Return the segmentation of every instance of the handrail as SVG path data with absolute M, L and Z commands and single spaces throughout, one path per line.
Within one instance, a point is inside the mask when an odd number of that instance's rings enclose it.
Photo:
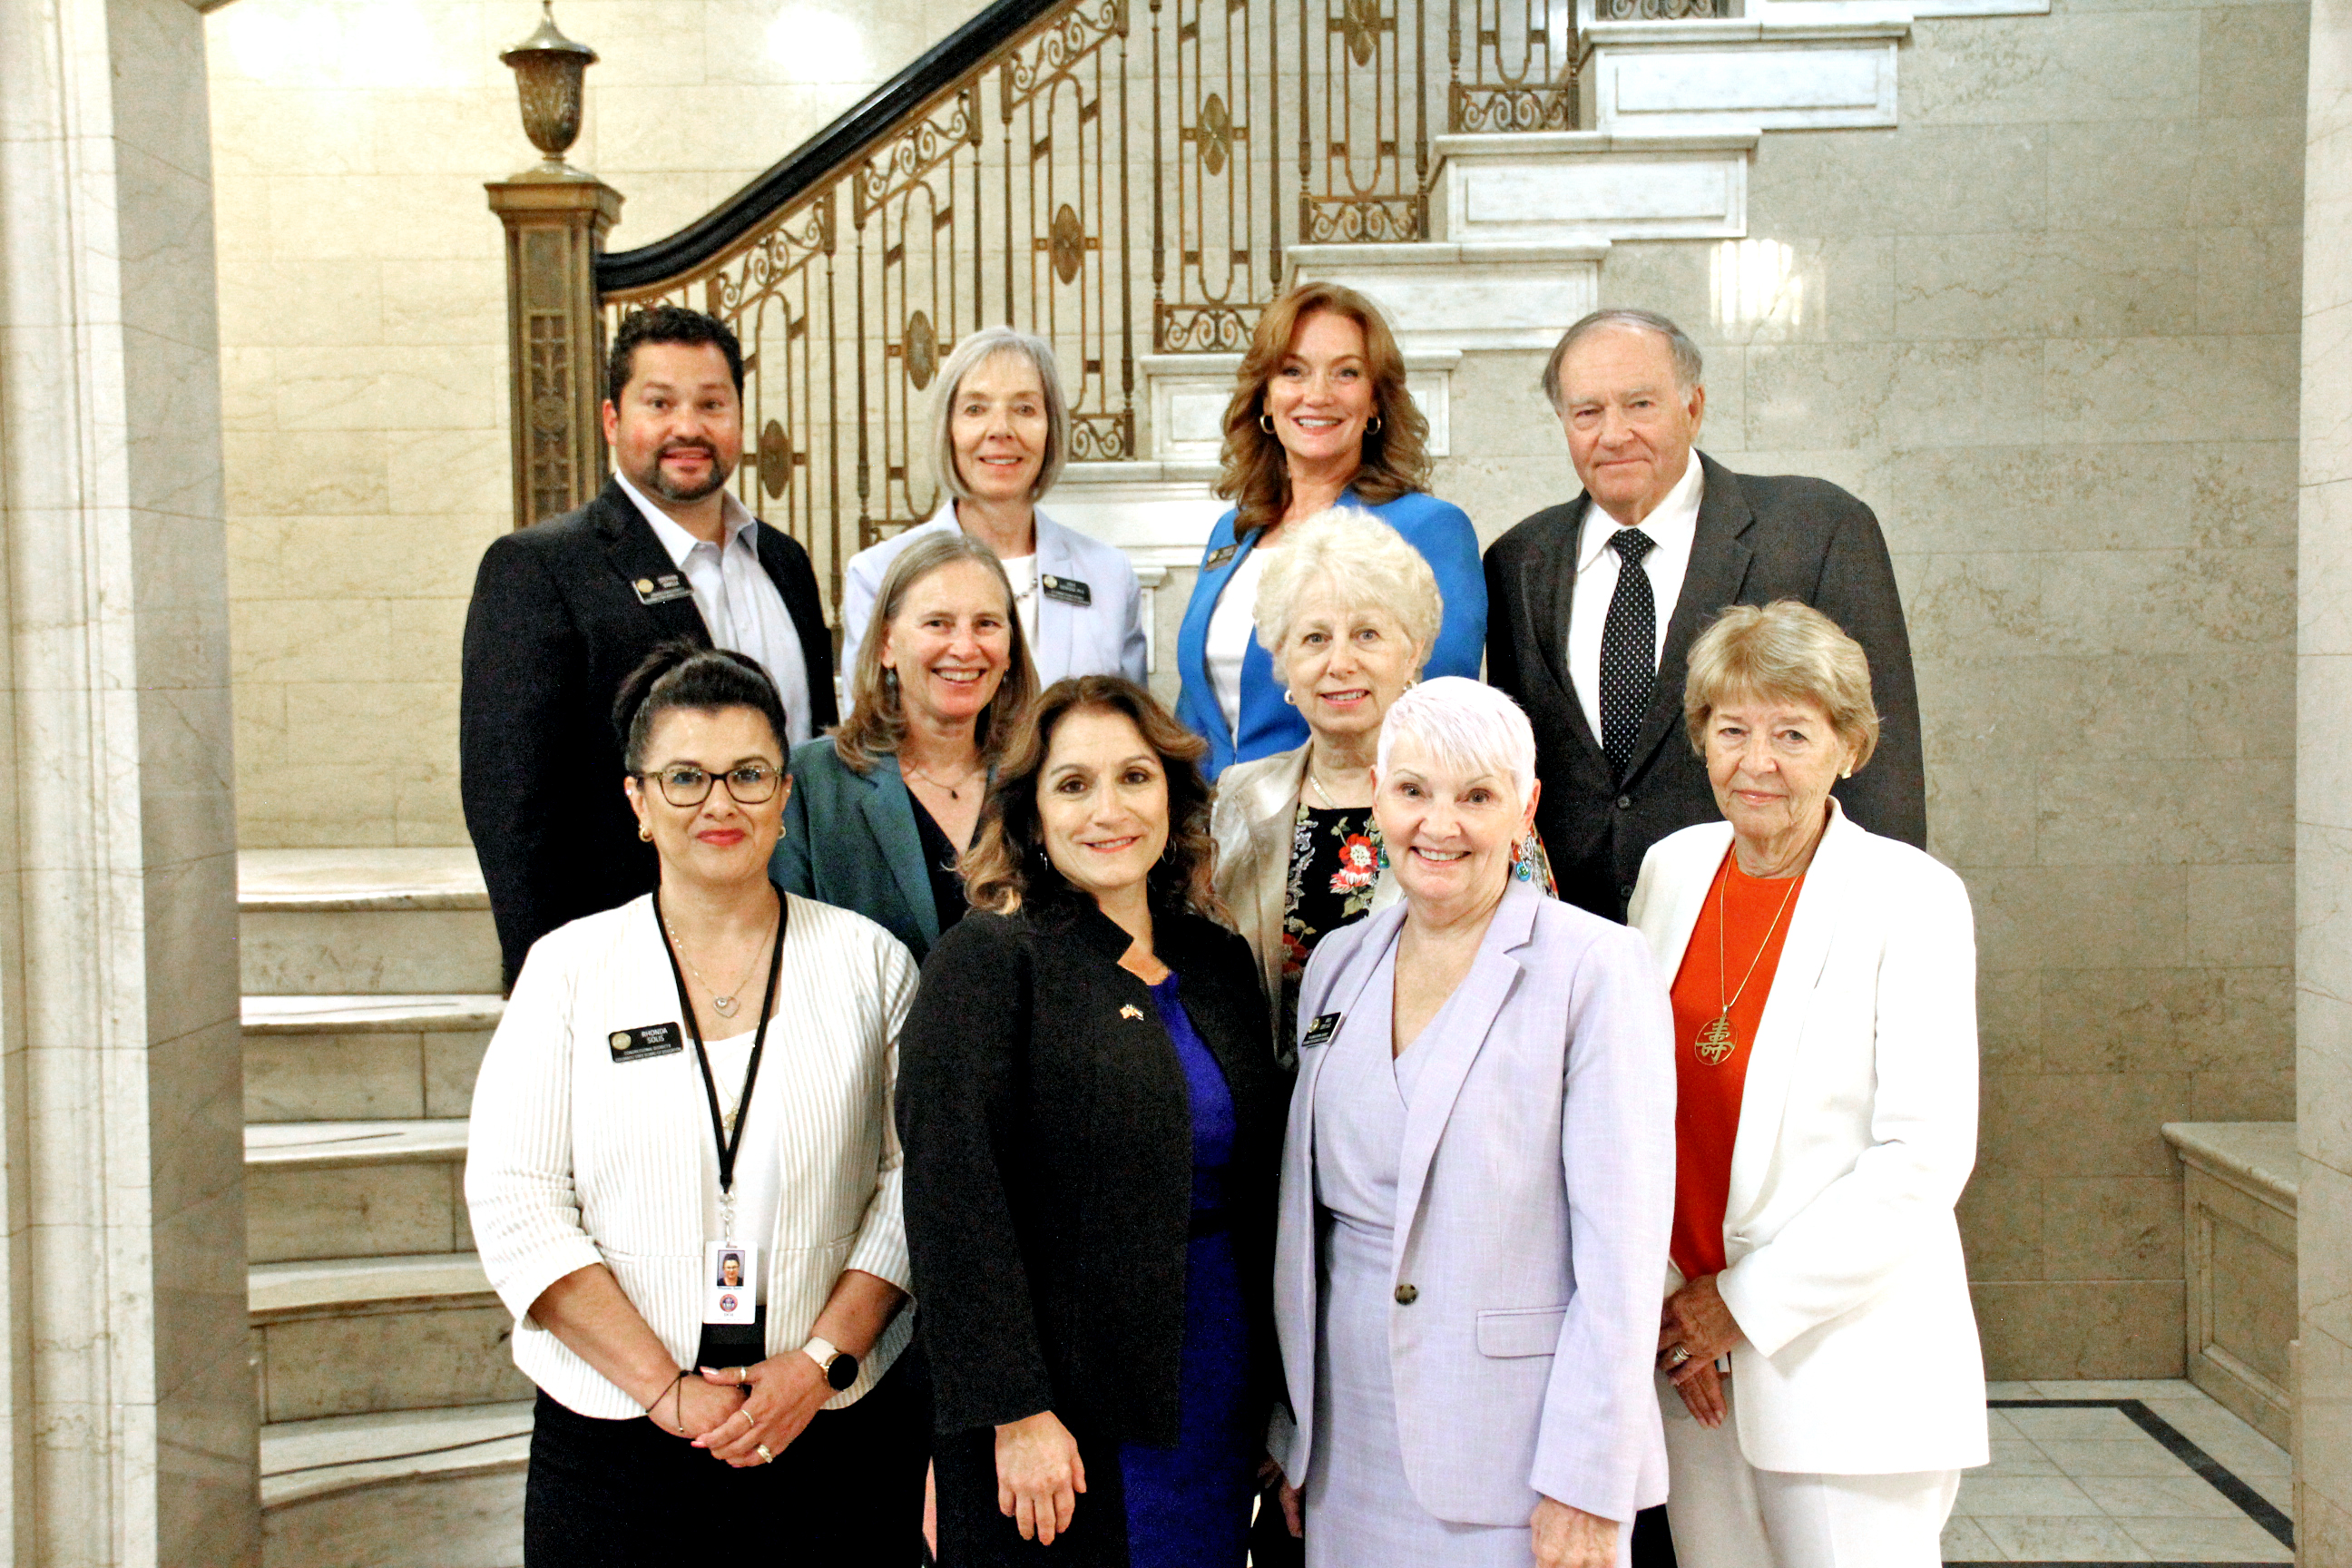
M 1074 0 L 992 0 L 983 10 L 711 211 L 667 237 L 636 248 L 600 256 L 594 268 L 597 290 L 606 295 L 656 287 L 711 262 L 745 239 L 766 219 L 863 157 L 999 51 L 1017 42 L 1034 25 Z

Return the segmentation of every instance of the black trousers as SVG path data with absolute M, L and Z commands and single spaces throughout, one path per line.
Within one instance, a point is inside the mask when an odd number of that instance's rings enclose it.
M 822 1413 L 771 1465 L 733 1468 L 645 1418 L 608 1420 L 582 1416 L 540 1393 L 526 1486 L 524 1531 L 526 1568 L 670 1568 L 691 1562 L 740 1563 L 768 1568 L 840 1568 L 846 1564 L 911 1568 L 926 1561 L 921 1531 L 931 1417 L 928 1372 L 919 1349 L 911 1345 L 871 1392 L 852 1407 Z

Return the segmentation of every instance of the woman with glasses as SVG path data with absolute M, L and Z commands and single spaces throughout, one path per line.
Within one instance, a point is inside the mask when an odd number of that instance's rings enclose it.
M 785 889 L 865 914 L 897 936 L 919 961 L 967 908 L 956 863 L 972 838 L 992 768 L 1013 718 L 1024 710 L 1035 685 L 1027 643 L 1003 565 L 986 542 L 957 530 L 928 532 L 894 556 L 881 578 L 869 634 L 857 648 L 851 672 L 852 710 L 833 733 L 794 747 L 791 761 L 793 787 L 772 872 Z
M 786 810 L 782 705 L 756 661 L 678 642 L 656 651 L 623 688 L 615 709 L 628 770 L 621 784 L 661 868 L 656 892 L 557 929 L 532 946 L 480 1070 L 473 1107 L 466 1193 L 484 1268 L 514 1317 L 513 1356 L 539 1388 L 526 1495 L 524 1561 L 533 1568 L 645 1568 L 677 1562 L 682 1536 L 715 1518 L 742 1521 L 775 1539 L 786 1561 L 919 1563 L 929 1406 L 902 1308 L 909 1278 L 893 1112 L 897 1038 L 918 974 L 902 944 L 859 915 L 781 892 L 764 874 Z

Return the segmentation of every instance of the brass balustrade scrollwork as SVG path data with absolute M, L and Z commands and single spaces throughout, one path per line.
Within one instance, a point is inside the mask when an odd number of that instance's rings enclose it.
M 1091 463 L 1137 458 L 1137 354 L 1240 353 L 1299 244 L 1412 242 L 1427 237 L 1435 133 L 1542 132 L 1576 126 L 1576 0 L 1446 0 L 1442 20 L 1433 0 L 995 0 L 952 37 L 691 230 L 596 264 L 608 331 L 621 311 L 656 299 L 694 303 L 733 323 L 746 345 L 746 429 L 757 432 L 737 481 L 743 498 L 806 544 L 835 598 L 848 553 L 933 513 L 942 494 L 921 435 L 925 405 L 957 341 L 982 326 L 1005 321 L 1045 337 L 1057 355 L 1072 413 L 1072 458 Z M 1601 17 L 1712 16 L 1726 0 L 1595 0 Z M 580 395 L 574 368 L 551 347 L 519 366 L 550 402 Z M 533 495 L 559 492 L 553 460 Z

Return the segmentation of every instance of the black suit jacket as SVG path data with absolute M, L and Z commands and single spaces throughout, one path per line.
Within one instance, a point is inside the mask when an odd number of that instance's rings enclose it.
M 464 637 L 460 726 L 461 793 L 467 823 L 488 886 L 509 987 L 536 939 L 572 920 L 620 905 L 655 887 L 658 865 L 651 847 L 640 841 L 622 790 L 623 750 L 610 711 L 621 683 L 660 641 L 684 637 L 709 647 L 709 635 L 691 595 L 644 605 L 633 584 L 678 572 L 656 533 L 616 483 L 611 481 L 589 505 L 549 522 L 503 535 L 488 546 L 478 571 Z M 809 556 L 800 544 L 771 526 L 756 533 L 761 563 L 779 589 L 800 639 L 815 723 L 820 729 L 836 721 L 831 644 Z
M 1858 499 L 1823 479 L 1738 475 L 1700 454 L 1705 485 L 1688 569 L 1670 618 L 1660 666 L 1627 774 L 1618 780 L 1585 718 L 1567 670 L 1567 643 L 1580 537 L 1590 503 L 1589 496 L 1535 513 L 1496 542 L 1484 557 L 1489 604 L 1487 679 L 1527 710 L 1535 731 L 1542 791 L 1537 819 L 1563 898 L 1606 918 L 1622 920 L 1648 847 L 1674 831 L 1722 819 L 1701 763 L 1686 738 L 1681 710 L 1689 649 L 1720 608 L 1792 597 L 1823 612 L 1864 647 L 1883 728 L 1871 762 L 1834 790 L 1848 814 L 1872 831 L 1925 847 L 1926 818 L 1918 705 L 1906 625 L 1890 562 L 1875 515 Z
M 1117 1479 L 1121 1440 L 1165 1446 L 1177 1440 L 1192 1176 L 1192 1126 L 1184 1072 L 1143 982 L 1118 964 L 1129 936 L 1091 906 L 967 915 L 932 948 L 901 1037 L 896 1112 L 904 1152 L 904 1202 L 919 1320 L 934 1382 L 940 1450 L 941 1560 L 984 1564 L 1021 1554 L 1017 1532 L 995 1510 L 992 1427 L 1051 1408 L 1077 1436 L 1090 1485 L 1067 1542 L 1072 1563 L 1126 1563 Z M 1226 1194 L 1267 1412 L 1275 1385 L 1271 1315 L 1272 1242 L 1286 1084 L 1267 1047 L 1265 1008 L 1250 950 L 1241 937 L 1194 915 L 1160 915 L 1154 932 L 1158 956 L 1178 973 L 1186 1015 L 1223 1069 L 1237 1117 Z

